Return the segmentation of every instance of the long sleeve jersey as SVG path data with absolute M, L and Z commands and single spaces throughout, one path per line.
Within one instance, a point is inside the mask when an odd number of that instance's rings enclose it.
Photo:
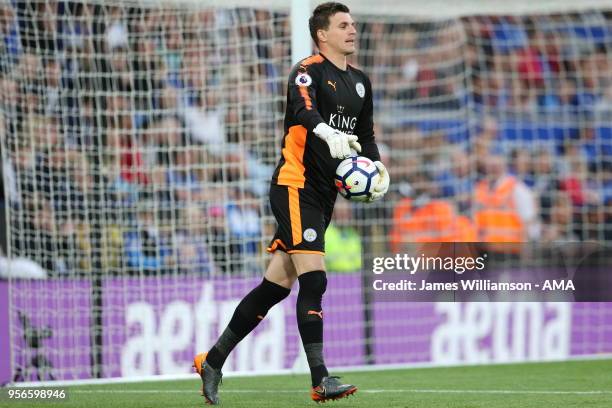
M 334 175 L 337 167 L 341 160 L 332 158 L 327 143 L 313 133 L 313 129 L 322 122 L 340 131 L 350 134 L 356 134 L 362 147 L 361 155 L 375 161 L 381 159 L 375 141 L 373 126 L 373 108 L 371 82 L 363 72 L 349 65 L 346 70 L 341 70 L 320 54 L 312 56 L 301 61 L 293 67 L 288 81 L 287 104 L 284 125 L 285 134 L 282 143 L 281 157 L 273 176 L 272 183 L 302 188 L 312 187 L 326 196 L 335 195 Z

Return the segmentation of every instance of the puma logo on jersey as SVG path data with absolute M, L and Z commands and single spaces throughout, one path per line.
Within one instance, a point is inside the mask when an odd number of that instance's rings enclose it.
M 323 312 L 322 310 L 318 312 L 313 310 L 310 310 L 306 313 L 309 315 L 316 315 L 323 319 Z
M 329 84 L 332 88 L 333 86 L 334 91 L 336 91 L 336 83 L 335 81 L 333 82 L 329 80 L 328 79 L 327 84 Z

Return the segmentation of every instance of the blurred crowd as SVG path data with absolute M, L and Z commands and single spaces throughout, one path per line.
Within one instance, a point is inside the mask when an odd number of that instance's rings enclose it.
M 363 34 L 370 37 L 369 52 L 359 56 L 369 64 L 378 84 L 379 124 L 378 133 L 389 146 L 390 166 L 395 188 L 394 206 L 380 215 L 393 220 L 387 235 L 392 249 L 399 250 L 403 242 L 478 241 L 564 242 L 582 240 L 610 241 L 612 237 L 612 109 L 611 12 L 592 12 L 551 16 L 515 17 L 467 17 L 458 22 L 373 24 L 376 36 L 368 26 Z M 380 52 L 388 58 L 384 65 L 375 64 Z M 507 231 L 501 234 L 489 233 L 494 229 Z
M 51 274 L 102 272 L 106 275 L 129 273 L 259 273 L 265 262 L 265 246 L 273 230 L 266 194 L 282 136 L 286 79 L 291 64 L 289 16 L 285 13 L 252 9 L 172 8 L 172 4 L 149 7 L 49 0 L 0 2 L 0 136 L 3 140 L 2 169 L 10 233 L 10 253 L 37 261 Z M 358 18 L 361 41 L 359 54 L 352 62 L 370 74 L 374 87 L 378 138 L 395 186 L 387 201 L 366 210 L 349 207 L 334 224 L 335 241 L 361 236 L 366 242 L 353 245 L 356 252 L 370 251 L 414 237 L 414 226 L 394 231 L 390 225 L 395 216 L 407 220 L 431 204 L 444 204 L 471 239 L 478 239 L 475 200 L 477 184 L 491 174 L 514 177 L 533 202 L 526 219 L 528 240 L 611 239 L 612 167 L 609 130 L 612 99 L 610 14 L 592 13 L 528 19 L 485 17 L 430 23 Z M 513 137 L 526 116 L 533 127 L 562 127 L 561 134 L 538 139 Z M 441 238 L 439 227 L 430 223 L 420 231 Z M 359 234 L 344 230 L 357 220 Z M 382 229 L 363 228 L 375 223 L 386 226 Z M 382 247 L 368 246 L 378 239 Z
M 11 251 L 15 254 L 37 259 L 47 270 L 59 273 L 103 268 L 105 273 L 177 271 L 209 274 L 215 270 L 232 271 L 251 267 L 262 246 L 261 196 L 265 193 L 275 158 L 274 138 L 280 128 L 283 76 L 289 66 L 287 16 L 249 10 L 184 10 L 144 9 L 79 2 L 48 1 L 5 2 L 0 5 L 0 29 L 2 53 L 0 76 L 3 116 L 1 129 L 7 151 L 3 165 L 11 212 Z
M 610 116 L 612 97 L 609 56 L 611 12 L 593 12 L 584 13 L 515 17 L 482 16 L 437 22 L 407 22 L 405 17 L 373 20 L 361 25 L 361 46 L 357 60 L 368 69 L 376 88 L 379 105 L 386 109 L 401 108 L 426 108 L 454 109 L 468 107 L 479 112 L 494 110 L 502 116 L 551 112 L 563 114 L 580 114 L 591 117 L 602 110 Z

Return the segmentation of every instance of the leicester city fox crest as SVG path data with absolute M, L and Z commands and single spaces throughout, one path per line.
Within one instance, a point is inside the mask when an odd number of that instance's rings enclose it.
M 363 83 L 360 82 L 356 84 L 356 90 L 358 95 L 362 98 L 366 97 L 365 96 L 365 88 L 363 84 Z
M 307 228 L 309 229 L 304 230 L 303 235 L 304 239 L 308 242 L 312 242 L 316 240 L 317 236 L 317 235 L 316 231 L 312 228 Z

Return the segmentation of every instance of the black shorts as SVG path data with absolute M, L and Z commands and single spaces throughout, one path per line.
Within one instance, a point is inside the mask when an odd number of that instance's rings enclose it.
M 272 184 L 270 190 L 270 201 L 272 212 L 278 224 L 277 230 L 267 249 L 268 252 L 273 252 L 279 249 L 290 254 L 297 253 L 314 253 L 324 255 L 325 247 L 324 238 L 325 232 L 331 220 L 333 209 L 333 201 L 321 199 L 316 192 L 309 189 L 303 189 L 295 187 Z

